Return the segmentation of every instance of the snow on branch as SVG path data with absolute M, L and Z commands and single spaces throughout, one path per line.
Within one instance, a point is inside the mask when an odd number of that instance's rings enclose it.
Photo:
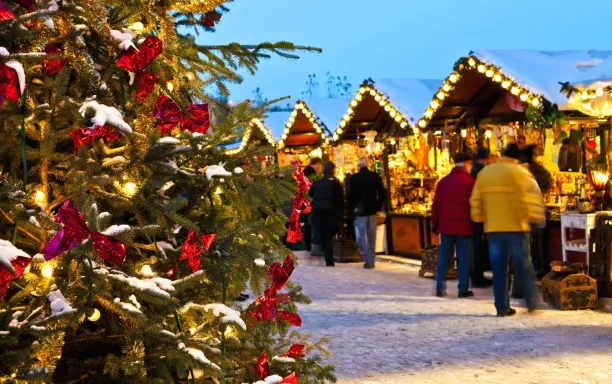
M 179 343 L 178 346 L 179 350 L 183 350 L 200 363 L 205 365 L 209 365 L 218 370 L 220 370 L 220 367 L 213 363 L 208 359 L 206 357 L 202 351 L 198 349 L 192 348 L 186 348 L 184 344 L 185 343 Z
M 20 249 L 14 246 L 11 242 L 4 240 L 0 239 L 0 265 L 13 274 L 16 272 L 10 262 L 15 259 L 19 256 L 30 258 L 30 256 Z
M 71 305 L 65 298 L 60 290 L 53 284 L 50 288 L 51 290 L 48 295 L 48 299 L 50 303 L 51 311 L 51 317 L 62 315 L 72 312 L 76 311 Z
M 212 310 L 214 316 L 218 317 L 221 314 L 225 315 L 221 319 L 222 323 L 228 323 L 232 322 L 240 326 L 243 330 L 247 330 L 245 322 L 241 318 L 239 312 L 230 308 L 223 304 L 217 303 L 212 304 L 208 304 L 204 306 L 204 309 L 207 313 L 209 310 Z
M 141 315 L 143 314 L 136 306 L 130 303 L 122 302 L 119 298 L 115 298 L 113 302 L 118 305 L 125 310 L 129 312 L 134 314 Z
M 110 33 L 115 40 L 119 42 L 118 47 L 123 50 L 127 50 L 131 46 L 136 48 L 133 43 L 134 38 L 136 38 L 136 34 L 132 31 L 126 28 L 122 28 L 122 32 L 117 30 L 111 30 Z
M 130 134 L 133 132 L 131 128 L 123 119 L 121 112 L 115 108 L 102 104 L 101 104 L 94 100 L 90 100 L 82 104 L 78 112 L 84 117 L 89 109 L 93 110 L 95 114 L 91 121 L 93 125 L 102 126 L 108 123 L 110 125 L 125 133 Z
M 172 285 L 170 280 L 161 278 L 157 278 L 142 280 L 132 276 L 127 276 L 117 271 L 113 271 L 109 272 L 106 268 L 95 268 L 94 272 L 101 275 L 106 275 L 109 279 L 126 284 L 140 291 L 149 293 L 161 298 L 170 299 L 171 296 L 168 292 L 176 291 Z
M 128 232 L 131 228 L 129 225 L 124 224 L 122 225 L 113 225 L 109 227 L 101 233 L 112 237 L 115 237 L 124 233 Z

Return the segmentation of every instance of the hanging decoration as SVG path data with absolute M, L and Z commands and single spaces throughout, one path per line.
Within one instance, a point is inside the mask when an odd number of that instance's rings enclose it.
M 216 233 L 202 234 L 197 239 L 194 230 L 190 229 L 184 243 L 182 245 L 180 258 L 177 266 L 168 272 L 168 276 L 173 276 L 177 273 L 180 262 L 187 260 L 193 274 L 201 269 L 200 257 L 203 252 L 208 251 L 216 236 Z
M 302 358 L 305 356 L 303 352 L 304 352 L 305 346 L 300 344 L 294 344 L 289 350 L 283 357 L 287 357 L 295 359 Z
M 140 101 L 144 100 L 155 88 L 158 77 L 157 75 L 147 72 L 143 72 L 139 74 L 137 86 L 136 99 Z
M 12 273 L 4 267 L 0 265 L 0 300 L 3 300 L 10 286 L 11 281 L 15 280 L 21 277 L 31 261 L 31 257 L 22 256 L 18 256 L 10 261 L 13 271 Z
M 160 39 L 154 36 L 148 36 L 141 45 L 139 50 L 133 46 L 129 46 L 121 55 L 117 62 L 117 66 L 129 72 L 131 77 L 130 80 L 130 86 L 133 82 L 133 75 L 140 73 L 162 53 L 162 43 Z
M 77 152 L 78 148 L 84 145 L 89 145 L 103 138 L 108 144 L 121 136 L 113 130 L 105 126 L 97 126 L 97 125 L 91 128 L 82 127 L 78 129 L 71 132 L 70 134 L 73 140 L 73 155 Z
M 212 28 L 214 27 L 216 22 L 218 22 L 221 18 L 222 14 L 215 11 L 209 11 L 211 12 L 207 12 L 204 16 L 204 26 L 208 28 Z
M 47 76 L 51 77 L 56 75 L 68 62 L 67 58 L 63 60 L 57 59 L 45 59 L 43 62 L 43 68 Z M 43 51 L 49 55 L 62 55 L 62 50 L 53 44 L 47 44 Z
M 15 16 L 11 10 L 0 0 L 0 21 L 4 21 L 8 20 L 15 19 Z
M 310 212 L 311 208 L 310 202 L 306 199 L 305 194 L 309 191 L 311 184 L 307 177 L 305 175 L 298 160 L 292 163 L 297 168 L 293 175 L 297 183 L 298 191 L 294 197 L 292 205 L 292 211 L 289 220 L 289 224 L 286 242 L 291 243 L 297 243 L 303 241 L 304 237 L 299 222 L 299 214 L 306 214 Z
M 295 267 L 293 259 L 289 256 L 287 256 L 282 266 L 278 262 L 274 262 L 268 269 L 268 275 L 272 278 L 272 283 L 270 289 L 275 292 L 278 292 L 282 290 L 288 281 Z
M 18 101 L 20 97 L 25 91 L 25 73 L 21 64 L 16 61 L 12 60 L 0 65 L 0 105 L 6 97 L 7 98 L 12 101 Z M 0 56 L 8 56 L 9 52 L 4 47 L 0 47 Z
M 193 104 L 186 107 L 186 110 L 190 113 L 190 117 L 184 114 L 176 103 L 166 95 L 160 95 L 157 100 L 154 109 L 154 115 L 158 120 L 156 126 L 160 129 L 162 134 L 165 135 L 172 131 L 180 122 L 181 130 L 188 130 L 193 133 L 205 134 L 208 130 L 210 126 L 210 117 L 208 109 L 208 104 Z
M 91 239 L 92 247 L 103 257 L 105 261 L 119 265 L 123 264 L 126 257 L 126 248 L 124 244 L 110 236 L 97 232 L 91 232 L 83 216 L 69 199 L 63 203 L 54 221 L 63 224 L 63 226 L 41 252 L 44 257 L 47 261 L 81 244 L 90 237 Z
M 257 361 L 256 365 L 253 368 L 256 373 L 260 379 L 260 380 L 264 380 L 266 377 L 270 376 L 270 369 L 269 362 L 266 351 L 264 350 L 261 355 Z
M 295 371 L 288 376 L 283 379 L 279 384 L 298 384 L 298 382 L 297 377 Z

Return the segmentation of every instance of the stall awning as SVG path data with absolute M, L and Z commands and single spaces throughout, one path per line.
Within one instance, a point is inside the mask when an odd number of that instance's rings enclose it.
M 239 153 L 245 149 L 249 143 L 258 141 L 261 143 L 274 146 L 275 142 L 272 133 L 260 119 L 254 118 L 245 130 L 241 140 L 232 145 L 226 146 L 226 154 L 230 155 L 234 155 Z
M 333 135 L 334 142 L 349 141 L 354 140 L 365 131 L 375 131 L 380 135 L 397 133 L 418 121 L 419 114 L 425 109 L 434 93 L 443 82 L 439 80 L 401 79 L 367 79 L 362 85 L 348 107 L 346 115 L 342 118 Z
M 600 118 L 612 116 L 612 57 L 603 60 L 599 60 L 599 63 L 583 73 L 579 78 L 572 81 L 563 82 L 562 86 L 562 90 L 568 98 L 568 104 L 572 109 L 576 109 L 590 116 Z
M 524 117 L 524 110 L 528 105 L 539 106 L 543 100 L 556 105 L 561 109 L 568 109 L 567 98 L 562 94 L 559 82 L 563 79 L 578 79 L 590 65 L 612 55 L 612 51 L 539 51 L 517 50 L 482 50 L 473 52 L 457 61 L 453 70 L 435 94 L 418 122 L 419 128 L 443 126 L 447 122 L 457 124 L 470 119 L 478 120 L 487 117 L 503 116 L 505 118 Z

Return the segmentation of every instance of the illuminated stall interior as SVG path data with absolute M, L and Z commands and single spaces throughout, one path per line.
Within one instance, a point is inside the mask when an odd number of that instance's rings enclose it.
M 241 139 L 233 145 L 227 146 L 225 152 L 227 155 L 234 156 L 243 152 L 247 147 L 252 145 L 257 147 L 264 146 L 269 146 L 273 148 L 275 144 L 274 138 L 272 133 L 260 119 L 256 118 L 255 117 L 245 129 Z M 258 156 L 258 160 L 264 165 L 273 164 L 274 162 L 275 155 L 269 154 L 271 155 Z
M 550 220 L 547 226 L 548 261 L 560 260 L 561 239 L 558 212 L 577 206 L 581 193 L 581 186 L 585 186 L 585 162 L 594 161 L 601 150 L 599 135 L 602 121 L 586 115 L 570 104 L 561 90 L 560 81 L 578 78 L 601 62 L 601 58 L 612 52 L 580 51 L 547 52 L 535 51 L 495 50 L 491 51 L 475 51 L 457 61 L 453 70 L 433 97 L 417 124 L 423 130 L 435 136 L 442 152 L 440 165 L 446 166 L 454 153 L 460 151 L 476 152 L 478 148 L 485 148 L 498 155 L 508 142 L 517 142 L 519 146 L 536 144 L 539 160 L 553 175 L 553 185 L 545 200 Z
M 428 219 L 425 213 L 427 196 L 422 193 L 424 186 L 435 184 L 435 178 L 427 178 L 431 174 L 428 145 L 426 138 L 414 135 L 414 129 L 410 126 L 417 121 L 416 117 L 424 110 L 435 91 L 441 84 L 441 80 L 395 79 L 367 79 L 361 86 L 333 134 L 334 157 L 338 166 L 338 177 L 342 178 L 356 172 L 356 160 L 362 156 L 370 157 L 371 168 L 382 176 L 388 191 L 386 209 L 388 213 L 385 219 L 387 246 L 389 253 L 404 255 L 419 255 L 421 249 L 432 242 Z M 405 204 L 409 204 L 417 210 L 420 206 L 422 212 L 398 213 Z
M 312 157 L 329 158 L 330 141 L 326 124 L 331 120 L 337 122 L 341 115 L 336 114 L 345 109 L 347 101 L 340 99 L 312 99 L 306 101 L 298 100 L 293 110 L 288 116 L 281 135 L 276 145 L 278 162 L 282 167 L 298 159 L 304 167 Z

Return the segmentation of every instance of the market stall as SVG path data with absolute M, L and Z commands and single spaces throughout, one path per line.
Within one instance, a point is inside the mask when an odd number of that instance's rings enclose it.
M 379 217 L 379 252 L 385 251 L 397 255 L 416 256 L 420 255 L 421 249 L 437 242 L 437 238 L 431 235 L 429 220 L 425 206 L 424 186 L 433 188 L 436 179 L 429 176 L 429 152 L 427 142 L 416 136 L 410 124 L 425 107 L 441 82 L 436 80 L 401 79 L 367 79 L 361 86 L 333 134 L 333 155 L 338 167 L 338 177 L 342 179 L 357 171 L 356 162 L 359 157 L 369 157 L 372 169 L 381 175 L 387 188 L 386 205 L 387 215 Z M 404 205 L 414 206 L 413 210 L 401 211 Z
M 339 120 L 346 104 L 346 100 L 336 99 L 313 99 L 305 101 L 300 100 L 296 102 L 294 109 L 289 113 L 283 113 L 274 117 L 278 122 L 279 117 L 287 116 L 281 133 L 276 146 L 278 162 L 281 166 L 289 164 L 298 159 L 303 165 L 307 165 L 311 157 L 328 158 L 330 141 L 326 124 Z M 269 118 L 278 113 L 271 113 Z
M 418 127 L 435 135 L 444 161 L 458 151 L 475 151 L 479 147 L 488 149 L 497 155 L 508 142 L 517 142 L 521 147 L 532 144 L 537 146 L 540 160 L 553 175 L 552 187 L 545 197 L 550 219 L 548 223 L 544 248 L 547 253 L 547 262 L 562 260 L 561 244 L 565 238 L 564 230 L 560 224 L 559 212 L 579 205 L 580 197 L 588 193 L 590 186 L 585 175 L 591 163 L 595 160 L 605 144 L 601 143 L 602 122 L 571 105 L 561 90 L 559 83 L 565 79 L 575 79 L 600 62 L 597 58 L 611 53 L 588 51 L 575 51 L 553 52 L 503 50 L 499 51 L 477 51 L 456 61 L 454 69 L 434 95 L 423 115 L 418 121 Z
M 234 156 L 242 153 L 245 149 L 251 145 L 260 147 L 261 146 L 268 146 L 273 148 L 276 145 L 272 133 L 260 119 L 254 118 L 244 130 L 242 136 L 238 142 L 225 146 L 226 148 L 225 153 L 230 156 Z M 264 156 L 258 156 L 258 161 L 265 165 L 274 163 L 275 156 L 271 155 L 266 155 Z

